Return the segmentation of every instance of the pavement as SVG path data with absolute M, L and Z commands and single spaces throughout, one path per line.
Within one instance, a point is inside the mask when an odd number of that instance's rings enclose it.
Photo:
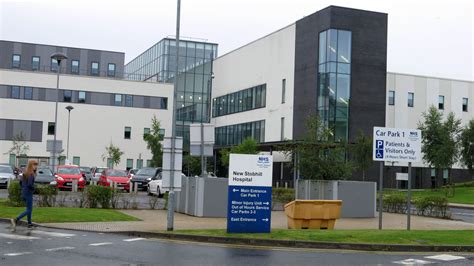
M 224 244 L 196 243 L 145 238 L 130 237 L 126 235 L 39 228 L 31 231 L 19 226 L 16 232 L 11 232 L 8 223 L 0 223 L 0 265 L 294 265 L 420 265 L 424 264 L 443 265 L 472 265 L 474 258 L 473 253 L 434 253 L 424 252 L 420 253 L 368 252 L 336 250 L 296 249 L 287 248 L 240 246 Z
M 141 219 L 141 221 L 125 222 L 101 222 L 79 223 L 46 223 L 41 225 L 57 228 L 102 232 L 120 232 L 127 231 L 156 232 L 166 230 L 167 212 L 164 210 L 120 210 L 124 213 Z M 466 222 L 435 218 L 415 216 L 411 215 L 411 228 L 414 230 L 474 230 L 474 224 Z M 195 217 L 179 213 L 175 213 L 174 220 L 174 230 L 187 229 L 226 229 L 226 218 L 207 218 Z M 335 230 L 352 229 L 378 229 L 378 217 L 373 218 L 342 218 L 336 221 Z M 406 229 L 406 215 L 389 213 L 383 213 L 383 229 Z M 272 229 L 287 229 L 287 218 L 283 211 L 272 211 Z

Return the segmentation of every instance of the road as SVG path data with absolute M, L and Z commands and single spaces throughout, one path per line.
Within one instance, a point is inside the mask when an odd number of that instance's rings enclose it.
M 123 235 L 73 231 L 69 231 L 40 228 L 30 231 L 23 227 L 18 227 L 17 232 L 11 232 L 9 224 L 0 223 L 0 264 L 5 265 L 167 265 L 317 265 L 401 265 L 434 264 L 464 265 L 472 263 L 474 259 L 474 254 L 414 254 L 365 252 L 295 249 L 247 247 L 204 243 L 196 243 L 127 237 Z

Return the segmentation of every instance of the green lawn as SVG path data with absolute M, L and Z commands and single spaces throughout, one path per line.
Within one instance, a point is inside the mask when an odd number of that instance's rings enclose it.
M 125 214 L 115 210 L 107 209 L 74 208 L 44 207 L 37 207 L 33 209 L 32 222 L 45 223 L 79 222 L 98 222 L 121 221 L 138 221 L 139 219 Z M 7 205 L 4 200 L 0 200 L 0 218 L 14 218 L 26 209 L 23 207 L 11 207 Z
M 382 244 L 400 244 L 423 245 L 474 245 L 474 230 L 470 230 L 420 231 L 390 230 L 377 231 L 379 230 L 286 230 L 282 229 L 278 230 L 274 230 L 269 234 L 227 234 L 225 230 L 178 230 L 174 233 L 211 236 L 222 236 L 246 238 L 285 240 L 315 241 L 320 242 L 355 243 Z
M 470 204 L 474 204 L 474 187 L 461 187 L 459 186 L 455 188 L 455 193 L 454 197 L 448 197 L 449 203 Z M 445 190 L 441 189 L 436 191 L 429 189 L 419 191 L 421 190 L 412 191 L 413 198 L 414 197 L 437 196 L 445 196 Z M 387 190 L 383 193 L 401 193 L 406 194 L 406 191 L 394 190 Z

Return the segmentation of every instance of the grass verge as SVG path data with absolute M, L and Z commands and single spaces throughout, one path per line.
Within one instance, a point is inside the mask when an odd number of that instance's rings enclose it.
M 92 209 L 88 208 L 44 207 L 34 207 L 32 217 L 33 222 L 42 223 L 84 222 L 100 222 L 123 221 L 138 221 L 138 218 L 130 216 L 118 211 L 110 209 Z M 26 209 L 23 207 L 9 207 L 4 200 L 0 202 L 0 218 L 14 218 Z
M 455 187 L 455 192 L 453 197 L 447 197 L 449 203 L 470 204 L 474 204 L 474 187 L 460 187 Z M 442 196 L 442 197 L 446 196 L 445 190 L 442 189 L 438 190 L 421 190 L 411 191 L 414 198 L 418 197 L 437 196 Z M 404 189 L 403 191 L 397 190 L 387 190 L 383 193 L 400 193 L 405 194 L 407 193 Z
M 285 240 L 313 241 L 322 242 L 352 243 L 381 244 L 429 245 L 474 245 L 474 230 L 434 230 L 430 231 L 420 230 L 413 231 L 395 230 L 385 230 L 381 231 L 375 230 L 283 230 L 274 230 L 269 234 L 227 234 L 225 230 L 219 229 L 211 230 L 178 230 L 174 233 L 181 234 L 185 234 L 209 236 L 234 237 L 243 238 L 262 239 Z

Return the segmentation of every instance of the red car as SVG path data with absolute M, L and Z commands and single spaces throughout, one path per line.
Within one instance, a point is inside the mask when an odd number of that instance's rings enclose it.
M 56 180 L 58 189 L 71 189 L 72 191 L 72 184 L 74 180 L 77 180 L 78 184 L 78 189 L 84 189 L 86 182 L 84 175 L 82 174 L 80 169 L 78 166 L 68 165 L 61 165 L 63 166 L 58 166 L 57 171 L 55 175 Z
M 124 190 L 128 192 L 130 191 L 130 180 L 127 172 L 125 171 L 113 169 L 107 169 L 102 172 L 102 173 L 99 179 L 98 184 L 104 186 L 110 186 L 112 182 L 115 188 L 120 190 Z

